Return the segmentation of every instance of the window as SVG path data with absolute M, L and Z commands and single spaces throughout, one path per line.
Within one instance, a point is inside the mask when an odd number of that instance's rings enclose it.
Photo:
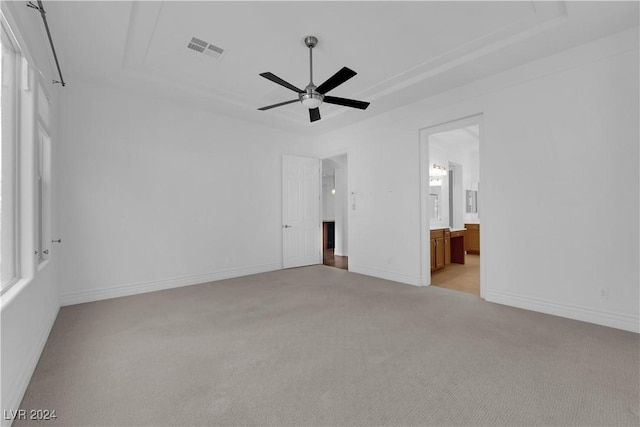
M 38 263 L 41 263 L 49 258 L 49 253 L 50 235 L 49 231 L 50 219 L 50 139 L 45 128 L 40 124 L 38 127 L 38 131 L 36 149 L 36 196 L 35 200 L 36 204 L 35 209 L 36 219 L 35 242 L 38 259 Z
M 0 265 L 1 287 L 2 292 L 18 281 L 20 273 L 19 268 L 19 190 L 19 174 L 18 165 L 19 148 L 18 137 L 19 85 L 19 70 L 21 56 L 16 48 L 12 38 L 3 24 L 2 26 L 1 46 L 2 50 L 1 61 L 1 87 L 0 91 L 1 105 L 1 127 L 2 143 L 0 169 Z
M 1 117 L 2 147 L 0 161 L 0 269 L 1 280 L 0 295 L 4 295 L 12 286 L 20 281 L 28 283 L 49 258 L 51 210 L 51 172 L 50 105 L 44 75 L 30 65 L 25 57 L 29 53 L 21 49 L 4 16 L 0 15 L 2 26 L 1 46 L 2 50 L 1 83 Z

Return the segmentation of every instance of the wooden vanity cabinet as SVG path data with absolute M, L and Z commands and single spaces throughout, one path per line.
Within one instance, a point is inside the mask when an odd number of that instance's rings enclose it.
M 449 229 L 445 229 L 444 232 L 444 248 L 445 266 L 450 264 L 451 262 L 451 233 Z
M 465 230 L 458 230 L 454 231 L 451 231 L 450 234 L 449 255 L 451 263 L 461 264 L 465 264 L 465 238 L 467 231 Z
M 467 253 L 476 254 L 480 253 L 480 224 L 465 224 L 466 232 L 465 245 L 465 249 Z
M 431 230 L 431 271 L 436 271 L 441 269 L 445 267 L 445 229 L 439 229 L 437 230 Z

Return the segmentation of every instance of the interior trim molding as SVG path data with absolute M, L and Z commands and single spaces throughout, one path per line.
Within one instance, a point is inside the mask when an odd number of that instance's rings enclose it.
M 9 385 L 7 392 L 7 397 L 3 394 L 2 398 L 3 402 L 2 411 L 18 410 L 45 346 L 56 319 L 60 308 L 56 306 L 46 321 L 45 327 L 38 339 L 36 344 L 31 350 L 27 358 L 22 375 L 16 384 Z M 0 426 L 10 426 L 13 420 L 6 420 L 3 415 Z
M 531 14 L 506 24 L 439 55 L 429 60 L 391 77 L 386 80 L 363 91 L 357 96 L 363 96 L 372 100 L 391 95 L 400 90 L 443 73 L 447 72 L 463 64 L 469 63 L 482 57 L 514 44 L 524 41 L 569 19 L 564 1 L 549 1 L 541 3 L 530 2 L 532 8 Z
M 374 101 L 383 97 L 392 96 L 398 91 L 448 72 L 455 68 L 472 62 L 507 47 L 527 40 L 533 36 L 548 30 L 566 21 L 568 16 L 564 1 L 554 0 L 542 2 L 522 2 L 522 4 L 529 3 L 529 10 L 521 12 L 518 16 L 456 45 L 432 58 L 420 63 L 405 71 L 400 72 L 354 94 L 353 96 L 366 97 Z M 184 79 L 178 79 L 169 71 L 147 65 L 147 57 L 152 50 L 155 34 L 162 22 L 162 16 L 171 12 L 163 7 L 164 3 L 148 2 L 133 2 L 126 39 L 123 67 L 142 76 L 152 74 L 164 83 L 176 86 L 182 91 L 199 95 L 204 92 L 218 101 L 242 108 L 255 109 L 255 99 L 234 91 L 211 87 L 202 83 L 195 84 Z M 335 108 L 323 113 L 323 121 L 343 115 L 348 110 Z M 295 122 L 298 117 L 293 117 L 284 110 L 275 110 L 271 114 L 285 120 Z
M 502 292 L 498 292 L 487 290 L 485 300 L 491 302 L 567 318 L 619 329 L 637 333 L 640 333 L 640 318 L 636 316 L 623 314 L 575 305 L 561 303 L 535 298 L 520 296 Z
M 108 299 L 139 294 L 161 290 L 201 284 L 209 282 L 244 276 L 278 270 L 282 268 L 280 263 L 271 263 L 225 270 L 190 276 L 143 282 L 92 290 L 63 294 L 60 301 L 61 306 L 65 306 Z
M 349 262 L 349 271 L 351 272 L 388 280 L 415 286 L 421 286 L 420 277 L 406 274 L 377 269 L 360 265 L 354 265 Z

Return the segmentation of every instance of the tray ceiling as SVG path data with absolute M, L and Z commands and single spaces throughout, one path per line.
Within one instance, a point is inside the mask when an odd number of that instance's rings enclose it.
M 69 79 L 80 78 L 153 95 L 201 108 L 293 130 L 310 129 L 321 131 L 348 124 L 555 52 L 638 24 L 638 2 L 617 3 L 537 2 L 298 2 L 47 2 L 48 16 L 63 68 Z M 259 73 L 269 71 L 299 87 L 304 87 L 309 81 L 308 52 L 302 41 L 305 35 L 316 35 L 320 42 L 314 50 L 314 81 L 317 86 L 343 66 L 353 69 L 359 74 L 334 90 L 330 95 L 370 101 L 372 106 L 365 112 L 323 103 L 321 107 L 323 120 L 309 125 L 307 109 L 296 103 L 265 112 L 257 111 L 258 107 L 296 98 L 296 94 L 259 77 Z M 219 60 L 187 48 L 193 36 L 224 49 L 224 54 Z

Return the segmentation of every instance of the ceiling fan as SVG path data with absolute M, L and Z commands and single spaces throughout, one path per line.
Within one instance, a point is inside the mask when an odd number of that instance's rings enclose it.
M 325 94 L 348 80 L 358 73 L 346 67 L 344 67 L 319 86 L 316 87 L 313 82 L 312 53 L 312 49 L 318 44 L 318 39 L 313 36 L 307 36 L 304 40 L 305 45 L 309 48 L 310 72 L 310 83 L 302 90 L 280 78 L 270 72 L 261 73 L 260 76 L 289 89 L 296 92 L 299 98 L 263 107 L 258 109 L 262 111 L 300 101 L 303 105 L 309 109 L 310 123 L 321 119 L 320 112 L 318 107 L 324 102 L 332 104 L 356 108 L 364 110 L 369 106 L 369 102 L 355 100 L 330 96 Z

